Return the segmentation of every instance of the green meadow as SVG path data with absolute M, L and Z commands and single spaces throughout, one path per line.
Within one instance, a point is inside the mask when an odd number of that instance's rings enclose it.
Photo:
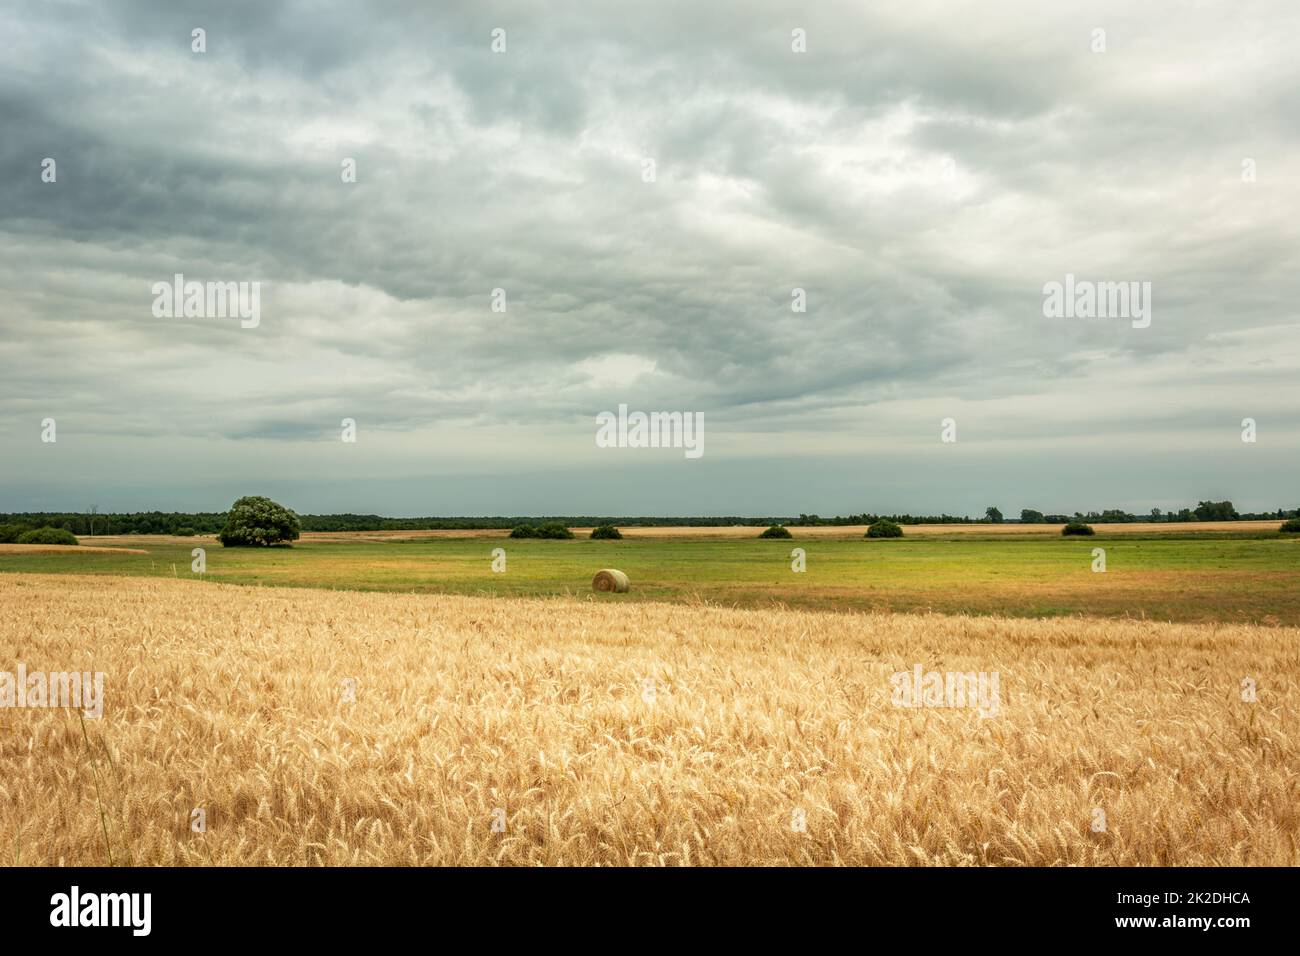
M 224 549 L 213 538 L 82 540 L 143 549 L 148 553 L 95 552 L 71 547 L 61 552 L 0 552 L 0 572 L 69 573 L 193 578 L 191 548 L 206 548 L 206 579 L 239 585 L 516 596 L 578 595 L 595 600 L 697 602 L 730 606 L 946 612 L 1041 617 L 1080 615 L 1163 620 L 1300 624 L 1300 541 L 1274 535 L 1123 535 L 1073 539 L 1044 536 L 932 537 L 895 540 L 756 540 L 682 536 L 601 541 L 511 540 L 488 535 L 468 538 L 419 538 L 376 541 L 313 539 L 285 549 Z M 626 595 L 592 594 L 591 575 L 606 566 L 627 572 L 632 590 Z M 806 551 L 806 572 L 792 571 L 792 549 Z M 1093 548 L 1106 550 L 1106 572 L 1093 572 Z M 506 571 L 492 571 L 494 548 L 505 548 Z

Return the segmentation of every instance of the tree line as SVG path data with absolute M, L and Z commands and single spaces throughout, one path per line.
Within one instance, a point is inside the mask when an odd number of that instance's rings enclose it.
M 999 508 L 990 506 L 983 516 L 857 513 L 823 518 L 817 515 L 745 517 L 741 516 L 626 516 L 590 515 L 391 518 L 370 514 L 299 515 L 302 531 L 389 531 L 511 529 L 522 524 L 558 523 L 565 526 L 592 527 L 608 524 L 625 527 L 689 526 L 694 527 L 765 526 L 870 525 L 884 519 L 901 525 L 1006 523 L 1063 524 L 1073 521 L 1096 523 L 1173 522 L 1286 519 L 1300 516 L 1300 509 L 1281 509 L 1260 513 L 1239 513 L 1229 501 L 1200 501 L 1195 508 L 1167 509 L 1154 508 L 1147 514 L 1132 514 L 1121 509 L 1057 514 L 1022 508 L 1019 520 L 1005 518 Z M 26 530 L 44 527 L 61 528 L 79 536 L 142 534 L 186 535 L 219 533 L 225 526 L 229 512 L 150 512 L 123 513 L 53 512 L 0 513 L 0 524 Z
M 1085 514 L 1077 512 L 1072 515 L 1045 514 L 1031 509 L 1022 509 L 1020 523 L 1059 523 L 1063 521 L 1080 520 L 1102 523 L 1156 522 L 1165 523 L 1208 521 L 1254 520 L 1269 520 L 1295 517 L 1300 513 L 1300 509 L 1277 509 L 1271 512 L 1257 513 L 1239 513 L 1230 501 L 1201 501 L 1193 508 L 1170 509 L 1166 511 L 1157 507 L 1144 514 L 1127 513 L 1121 509 L 1108 509 L 1100 512 L 1092 511 Z

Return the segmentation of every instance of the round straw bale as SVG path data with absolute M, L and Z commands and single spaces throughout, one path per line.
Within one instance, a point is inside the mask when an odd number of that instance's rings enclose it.
M 627 592 L 629 587 L 629 581 L 627 576 L 624 572 L 614 569 L 602 569 L 596 573 L 593 579 L 592 586 L 595 591 L 604 592 L 616 592 L 620 593 Z

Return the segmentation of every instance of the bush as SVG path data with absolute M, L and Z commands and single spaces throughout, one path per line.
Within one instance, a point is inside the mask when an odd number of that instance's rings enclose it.
M 43 527 L 38 529 L 26 531 L 17 537 L 16 543 L 23 544 L 78 545 L 79 541 L 72 533 L 64 529 L 49 527 Z
M 1300 533 L 1300 516 L 1286 520 L 1280 527 L 1280 532 L 1285 533 Z
M 1094 528 L 1084 522 L 1074 521 L 1065 525 L 1062 530 L 1062 535 L 1075 535 L 1090 536 L 1095 534 Z
M 617 540 L 622 538 L 621 531 L 616 527 L 609 524 L 606 524 L 595 527 L 590 535 L 591 539 Z
M 779 525 L 772 525 L 762 532 L 758 537 L 764 539 L 790 539 L 792 536 L 788 529 Z
M 18 524 L 9 524 L 5 525 L 0 525 L 0 543 L 15 543 L 21 535 L 32 530 L 30 526 Z
M 515 527 L 510 534 L 510 538 L 570 539 L 574 537 L 573 533 L 563 524 L 553 522 L 537 526 L 529 524 L 523 524 Z
M 298 539 L 300 535 L 300 522 L 296 513 L 263 496 L 250 496 L 240 498 L 233 504 L 224 527 L 217 538 L 225 547 L 240 547 L 271 546 Z
M 181 527 L 176 529 L 173 533 L 175 536 L 190 537 L 197 535 L 195 529 L 190 527 Z
M 869 538 L 898 538 L 903 536 L 903 528 L 895 522 L 882 518 L 873 523 L 869 526 L 865 536 Z

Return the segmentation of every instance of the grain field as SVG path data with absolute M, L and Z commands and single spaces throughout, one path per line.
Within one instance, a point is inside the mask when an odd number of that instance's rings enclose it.
M 1054 619 L 833 613 L 563 599 L 534 600 L 239 587 L 183 580 L 13 574 L 0 577 L 0 670 L 104 672 L 104 717 L 83 720 L 70 708 L 0 709 L 0 852 L 9 864 L 615 864 L 1296 865 L 1300 824 L 1300 631 L 1290 628 Z M 922 671 L 997 674 L 1001 704 L 991 717 L 969 707 L 896 707 L 891 674 Z

